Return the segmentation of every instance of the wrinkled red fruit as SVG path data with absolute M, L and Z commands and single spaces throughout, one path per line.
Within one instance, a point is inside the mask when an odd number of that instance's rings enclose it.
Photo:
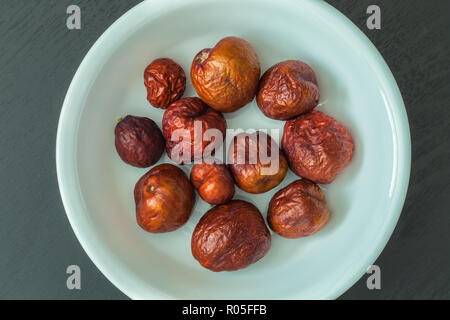
M 161 164 L 153 168 L 139 179 L 134 190 L 134 196 L 136 207 L 136 216 L 138 224 L 146 231 L 154 233 L 159 233 L 172 231 L 177 229 L 186 223 L 191 214 L 195 199 L 194 189 L 182 170 L 175 166 L 170 164 Z
M 137 117 L 128 115 L 117 124 L 115 128 L 115 144 L 117 152 L 123 161 L 133 166 L 143 168 L 151 166 L 159 160 L 163 153 L 165 141 L 160 129 L 153 120 L 143 117 Z
M 191 66 L 191 77 L 192 83 L 199 97 L 214 109 L 223 112 L 233 112 L 251 102 L 255 96 L 260 75 L 260 65 L 257 54 L 251 46 L 246 40 L 236 37 L 226 37 L 218 42 L 214 48 L 209 48 L 201 50 L 195 57 Z
M 336 177 L 351 161 L 354 147 L 353 141 L 345 127 L 333 118 L 319 111 L 315 110 L 286 122 L 284 128 L 282 142 L 283 149 L 288 158 L 290 167 L 295 173 L 301 177 L 306 178 L 317 183 L 327 184 L 332 182 Z
M 251 134 L 242 133 L 235 136 L 229 150 L 229 166 L 237 185 L 243 190 L 247 192 L 256 194 L 266 192 L 279 185 L 286 175 L 288 168 L 288 163 L 285 156 L 271 137 L 263 132 L 258 131 Z M 276 148 L 272 150 L 272 142 Z M 265 145 L 260 143 L 265 141 Z M 262 158 L 267 156 L 267 159 Z
M 168 58 L 155 59 L 145 70 L 144 75 L 144 83 L 147 89 L 147 100 L 155 107 L 165 109 L 172 103 L 181 98 L 184 92 L 186 84 L 186 78 L 183 69 L 174 61 Z
M 308 180 L 302 179 L 293 182 L 284 188 L 278 191 L 272 198 L 269 205 L 267 220 L 270 227 L 273 231 L 286 238 L 296 238 L 305 237 L 314 234 L 325 226 L 329 219 L 330 213 L 326 203 L 325 197 L 319 186 Z
M 191 171 L 190 177 L 192 183 L 197 190 L 202 199 L 210 204 L 216 205 L 225 203 L 232 199 L 235 191 L 234 182 L 232 177 L 227 167 L 223 164 L 214 163 L 208 164 L 203 162 L 194 165 Z
M 174 103 L 165 111 L 162 122 L 163 133 L 166 138 L 166 149 L 170 158 L 177 163 L 187 163 L 196 159 L 201 159 L 206 148 L 211 144 L 212 148 L 217 141 L 214 136 L 210 140 L 204 137 L 205 131 L 209 129 L 216 129 L 220 131 L 223 139 L 217 142 L 220 146 L 225 138 L 226 130 L 226 121 L 221 113 L 211 108 L 200 99 L 196 97 L 189 98 L 184 98 Z M 198 130 L 200 140 L 196 142 L 194 134 L 195 122 L 201 125 L 201 131 Z M 178 139 L 172 140 L 179 133 L 179 129 L 183 129 L 189 134 L 190 139 L 183 138 L 183 136 L 179 136 Z M 190 149 L 190 157 L 183 152 Z
M 234 200 L 225 204 L 217 206 L 206 212 L 200 220 L 193 233 L 191 243 L 191 249 L 194 257 L 202 266 L 215 272 L 222 271 L 232 271 L 244 268 L 256 262 L 266 255 L 271 246 L 271 236 L 262 216 L 258 209 L 253 205 L 245 201 L 239 200 Z
M 265 72 L 260 81 L 257 96 L 257 103 L 261 111 L 269 118 L 281 120 L 286 120 L 303 113 L 310 111 L 318 105 L 320 98 L 319 89 L 315 74 L 311 67 L 302 61 L 294 60 L 287 60 L 274 65 Z

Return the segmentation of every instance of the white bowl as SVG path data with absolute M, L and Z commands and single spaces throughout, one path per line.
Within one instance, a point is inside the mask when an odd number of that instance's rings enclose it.
M 323 1 L 213 0 L 152 0 L 141 3 L 124 15 L 105 32 L 88 53 L 74 76 L 62 108 L 58 130 L 56 155 L 58 179 L 62 198 L 72 228 L 88 255 L 109 280 L 131 298 L 234 299 L 335 299 L 360 278 L 381 252 L 393 230 L 402 208 L 407 188 L 410 169 L 410 140 L 408 122 L 400 92 L 390 71 L 380 54 L 367 38 L 343 15 Z M 271 250 L 263 259 L 248 268 L 235 272 L 214 273 L 203 268 L 191 257 L 190 244 L 191 234 L 200 217 L 210 206 L 198 198 L 192 216 L 186 225 L 174 232 L 163 234 L 149 234 L 136 224 L 133 197 L 134 183 L 148 170 L 134 168 L 122 162 L 115 152 L 113 131 L 118 118 L 127 114 L 150 117 L 160 124 L 164 112 L 149 105 L 143 83 L 143 69 L 156 57 L 169 57 L 180 63 L 188 76 L 193 57 L 202 48 L 214 46 L 217 41 L 230 34 L 248 39 L 258 53 L 263 71 L 281 60 L 298 59 L 305 61 L 316 71 L 321 91 L 321 110 L 334 117 L 347 127 L 355 142 L 355 153 L 351 163 L 332 184 L 323 186 L 332 216 L 325 228 L 313 236 L 289 241 L 273 233 Z M 281 129 L 284 122 L 265 118 L 254 101 L 239 111 L 225 115 L 229 128 Z M 280 186 L 265 194 L 251 195 L 239 190 L 234 197 L 251 201 L 266 215 L 269 200 L 275 191 L 298 178 L 290 171 Z M 189 80 L 185 96 L 196 95 Z M 165 154 L 159 163 L 171 162 Z M 184 165 L 183 169 L 188 175 L 190 167 Z

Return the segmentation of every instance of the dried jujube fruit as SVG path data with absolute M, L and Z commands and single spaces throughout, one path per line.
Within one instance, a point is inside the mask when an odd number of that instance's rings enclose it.
M 132 116 L 128 115 L 117 123 L 115 130 L 115 147 L 121 159 L 125 162 L 133 166 L 143 168 L 151 166 L 159 160 L 164 151 L 165 142 L 161 131 L 154 121 L 148 118 Z
M 165 109 L 172 103 L 181 98 L 184 92 L 186 84 L 186 79 L 185 74 L 180 65 L 179 65 L 171 59 L 167 58 L 158 58 L 148 65 L 144 72 L 144 83 L 147 89 L 147 100 L 155 107 Z
M 136 208 L 136 216 L 139 226 L 148 232 L 157 233 L 167 232 L 175 230 L 185 224 L 191 214 L 195 199 L 194 190 L 189 180 L 181 169 L 171 164 L 161 164 L 153 168 L 140 178 L 135 187 L 134 192 L 134 196 Z
M 247 192 L 256 194 L 268 191 L 279 185 L 286 175 L 288 168 L 288 163 L 285 156 L 276 143 L 270 136 L 261 131 L 257 131 L 251 134 L 241 133 L 234 137 L 229 149 L 229 166 L 237 185 L 243 190 Z
M 214 207 L 204 214 L 197 225 L 192 235 L 191 246 L 192 253 L 194 257 L 202 266 L 215 272 L 222 271 L 232 271 L 244 268 L 256 262 L 266 255 L 271 246 L 271 236 L 269 231 L 260 212 L 253 204 L 240 200 L 234 200 L 225 204 Z
M 273 231 L 286 238 L 296 238 L 305 237 L 313 234 L 323 228 L 328 221 L 330 216 L 330 212 L 327 206 L 324 194 L 318 185 L 305 179 L 297 180 L 277 192 L 272 198 L 269 204 L 267 219 L 270 227 Z
M 163 133 L 166 139 L 166 150 L 170 158 L 177 163 L 187 163 L 194 160 L 203 158 L 203 153 L 208 146 L 217 144 L 220 146 L 225 138 L 226 130 L 226 123 L 225 119 L 221 113 L 211 108 L 200 99 L 196 97 L 190 97 L 181 99 L 171 104 L 164 114 L 162 122 Z M 215 136 L 207 139 L 204 132 L 209 129 L 218 129 L 221 135 L 221 140 L 217 142 Z M 198 129 L 202 129 L 197 132 L 202 135 L 196 141 L 194 133 L 196 124 Z M 181 134 L 180 130 L 189 134 L 189 139 Z M 184 153 L 190 149 L 190 156 Z
M 288 159 L 290 168 L 299 176 L 310 180 L 317 183 L 326 184 L 331 183 L 342 170 L 349 164 L 352 158 L 354 148 L 354 144 L 352 139 L 345 127 L 333 118 L 317 110 L 314 110 L 286 122 L 284 128 L 282 142 L 282 147 Z
M 316 76 L 312 68 L 304 62 L 297 60 L 288 60 L 279 63 L 268 69 L 263 75 L 260 81 L 257 96 L 257 104 L 261 111 L 269 118 L 280 120 L 286 120 L 306 112 L 310 111 L 318 105 L 320 98 L 319 88 L 317 82 Z
M 191 170 L 190 178 L 192 183 L 197 190 L 202 199 L 210 204 L 216 205 L 225 203 L 232 199 L 235 192 L 234 181 L 228 169 L 224 164 L 216 163 L 207 163 L 203 162 L 194 165 Z
M 201 50 L 195 57 L 191 66 L 191 77 L 192 83 L 196 91 L 200 98 L 213 108 L 222 112 L 232 112 L 242 107 L 253 100 L 256 93 L 260 74 L 260 65 L 257 54 L 251 46 L 246 40 L 236 37 L 226 37 L 218 42 L 214 48 L 209 48 Z

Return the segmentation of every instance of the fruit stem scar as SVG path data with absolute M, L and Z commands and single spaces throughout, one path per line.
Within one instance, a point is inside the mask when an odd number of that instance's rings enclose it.
M 123 120 L 122 116 L 121 118 L 120 116 L 117 120 L 117 122 L 119 122 Z
M 199 57 L 198 60 L 199 58 L 200 63 L 203 63 L 209 56 L 209 52 L 207 51 L 203 51 Z

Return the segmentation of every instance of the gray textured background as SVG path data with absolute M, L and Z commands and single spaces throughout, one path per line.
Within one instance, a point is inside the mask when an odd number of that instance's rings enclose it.
M 134 0 L 0 0 L 0 286 L 0 299 L 127 299 L 95 267 L 77 241 L 65 215 L 58 191 L 55 166 L 55 145 L 57 122 L 64 97 L 76 69 L 95 40 L 120 16 L 139 1 Z M 450 46 L 450 1 L 393 0 L 329 0 L 331 4 L 348 16 L 372 41 L 384 56 L 396 79 L 403 95 L 410 123 L 412 142 L 412 168 L 409 190 L 401 218 L 386 248 L 376 262 L 382 268 L 382 289 L 370 291 L 365 287 L 365 276 L 341 297 L 345 299 L 450 299 L 450 96 L 449 50 Z M 66 9 L 69 4 L 78 4 L 82 10 L 82 31 L 70 31 L 65 27 Z M 80 265 L 82 272 L 82 290 L 69 291 L 66 287 L 66 267 L 72 264 Z M 369 4 L 378 4 L 382 10 L 382 30 L 366 30 L 366 9 Z

